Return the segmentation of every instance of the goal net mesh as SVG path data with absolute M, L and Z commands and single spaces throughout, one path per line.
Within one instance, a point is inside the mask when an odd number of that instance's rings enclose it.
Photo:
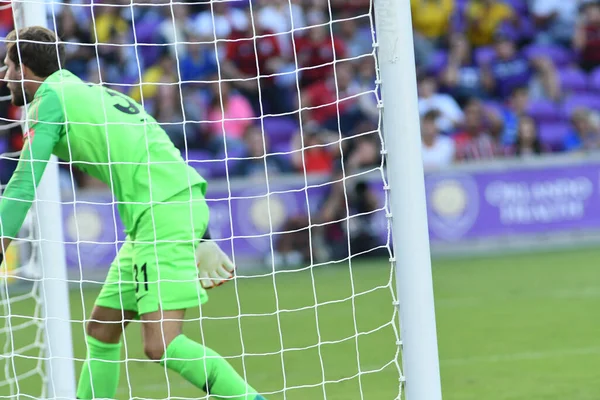
M 221 353 L 249 383 L 268 399 L 398 399 L 402 398 L 401 346 L 398 324 L 385 167 L 373 0 L 264 0 L 177 2 L 162 0 L 104 0 L 24 1 L 0 1 L 0 35 L 6 37 L 19 13 L 44 12 L 48 28 L 55 31 L 67 49 L 64 67 L 88 82 L 102 85 L 132 97 L 159 122 L 189 164 L 209 181 L 210 234 L 237 265 L 237 279 L 209 292 L 209 303 L 187 312 L 184 333 Z M 109 187 L 75 170 L 65 159 L 59 163 L 64 230 L 63 242 L 67 257 L 72 332 L 73 362 L 78 375 L 86 355 L 85 325 L 109 267 L 125 237 Z M 37 256 L 37 217 L 32 210 L 0 271 L 0 364 L 0 398 L 53 398 L 47 391 L 47 351 L 40 284 L 45 266 Z M 125 334 L 117 398 L 203 398 L 203 392 L 145 357 L 139 324 L 132 323 Z M 23 112 L 12 105 L 5 85 L 0 90 L 0 179 L 4 188 L 19 156 Z

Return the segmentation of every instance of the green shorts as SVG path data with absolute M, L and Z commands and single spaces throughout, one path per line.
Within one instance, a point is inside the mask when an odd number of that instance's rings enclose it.
M 195 255 L 195 250 L 207 227 L 209 219 L 209 211 L 200 187 L 193 187 L 191 195 L 188 190 L 175 195 L 164 203 L 153 206 L 141 215 L 134 230 L 127 238 L 110 268 L 106 279 L 95 305 L 115 309 L 134 311 L 139 315 L 162 310 L 176 310 L 199 306 L 209 300 L 206 292 L 199 283 Z

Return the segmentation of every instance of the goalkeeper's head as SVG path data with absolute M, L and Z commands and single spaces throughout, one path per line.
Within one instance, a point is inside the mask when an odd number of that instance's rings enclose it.
M 4 61 L 4 79 L 11 93 L 12 103 L 17 106 L 21 106 L 31 101 L 42 82 L 49 76 L 60 69 L 64 59 L 64 46 L 51 30 L 38 26 L 33 26 L 18 30 L 14 30 L 7 35 L 5 40 L 6 46 L 6 55 Z

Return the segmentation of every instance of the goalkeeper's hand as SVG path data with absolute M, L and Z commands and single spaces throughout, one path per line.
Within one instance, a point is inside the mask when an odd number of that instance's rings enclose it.
M 201 241 L 196 250 L 196 255 L 199 279 L 203 288 L 208 289 L 218 286 L 233 278 L 235 267 L 233 263 L 230 259 L 220 248 L 214 241 Z

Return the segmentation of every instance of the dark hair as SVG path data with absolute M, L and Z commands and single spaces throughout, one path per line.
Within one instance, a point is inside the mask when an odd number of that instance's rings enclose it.
M 510 96 L 513 97 L 514 97 L 521 94 L 529 94 L 529 89 L 525 86 L 518 86 L 511 91 Z
M 424 122 L 425 121 L 436 122 L 436 121 L 440 116 L 441 112 L 437 109 L 431 109 L 424 114 L 422 118 Z
M 537 124 L 533 118 L 529 116 L 524 116 L 519 119 L 518 126 L 519 131 L 517 137 L 515 145 L 515 151 L 516 155 L 521 155 L 521 150 L 522 142 L 520 132 L 522 122 L 527 122 L 531 123 L 536 133 L 536 135 L 532 145 L 533 152 L 538 155 L 543 153 L 543 147 L 538 132 L 538 128 Z
M 31 26 L 18 31 L 13 30 L 6 36 L 7 48 L 7 54 L 10 60 L 18 66 L 22 64 L 29 68 L 34 74 L 40 77 L 48 77 L 60 69 L 63 64 L 65 51 L 64 44 L 60 43 L 58 37 L 49 29 L 39 26 Z

